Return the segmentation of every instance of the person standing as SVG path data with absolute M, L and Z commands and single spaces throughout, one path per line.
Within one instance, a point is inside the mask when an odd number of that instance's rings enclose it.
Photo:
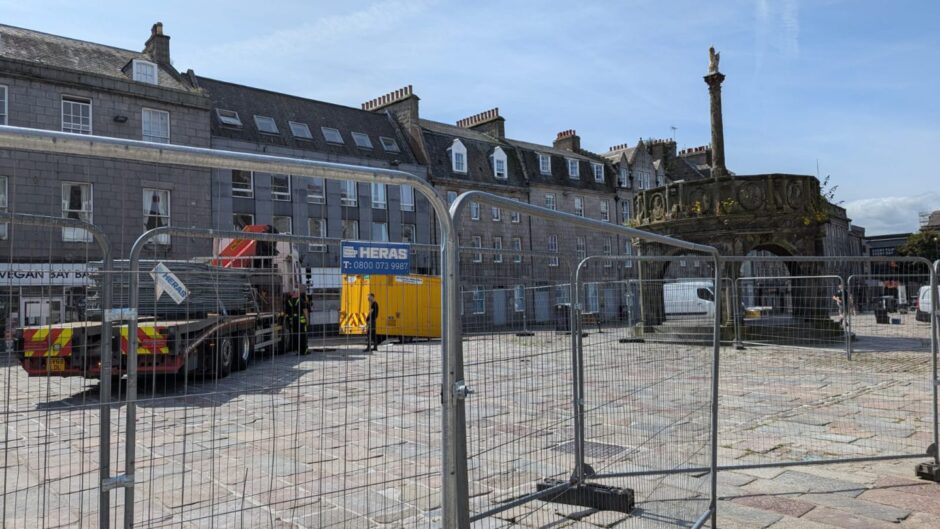
M 288 338 L 288 349 L 297 352 L 301 354 L 306 353 L 307 347 L 307 310 L 303 305 L 300 298 L 299 290 L 294 289 L 285 301 L 285 309 Z
M 363 352 L 373 351 L 377 351 L 377 344 L 376 325 L 379 313 L 379 305 L 375 299 L 374 293 L 370 293 L 368 296 L 369 306 L 369 312 L 367 318 L 367 346 Z

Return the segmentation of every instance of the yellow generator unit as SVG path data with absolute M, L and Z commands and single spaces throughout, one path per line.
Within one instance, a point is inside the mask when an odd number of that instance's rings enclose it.
M 379 306 L 379 314 L 375 334 L 392 338 L 407 337 L 439 338 L 441 334 L 441 279 L 437 276 L 411 274 L 406 276 L 382 275 L 342 275 L 342 282 L 339 329 L 342 335 L 362 335 L 366 333 L 369 308 L 368 294 L 373 293 Z

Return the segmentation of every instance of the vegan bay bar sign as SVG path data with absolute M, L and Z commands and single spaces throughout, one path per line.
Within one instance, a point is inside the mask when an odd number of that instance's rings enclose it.
M 365 242 L 361 241 L 341 241 L 341 273 L 346 274 L 377 275 L 406 275 L 410 273 L 410 245 L 405 243 Z
M 85 264 L 75 263 L 0 263 L 0 286 L 14 287 L 33 286 L 65 286 L 86 287 L 92 284 L 90 274 L 95 270 Z

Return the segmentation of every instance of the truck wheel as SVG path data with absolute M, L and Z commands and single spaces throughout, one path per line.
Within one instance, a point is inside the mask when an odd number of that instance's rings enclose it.
M 239 337 L 238 342 L 238 356 L 236 360 L 236 368 L 238 371 L 245 370 L 248 366 L 252 358 L 254 350 L 254 338 L 250 332 L 246 332 Z
M 236 359 L 235 345 L 232 337 L 223 337 L 218 343 L 218 347 L 215 360 L 215 373 L 216 378 L 223 378 L 230 374 Z

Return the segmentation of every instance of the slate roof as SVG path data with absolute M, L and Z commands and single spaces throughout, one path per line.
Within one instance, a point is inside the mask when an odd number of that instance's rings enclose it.
M 557 149 L 553 147 L 515 140 L 507 139 L 508 143 L 516 147 L 528 170 L 530 183 L 535 183 L 552 185 L 603 192 L 613 192 L 613 184 L 615 176 L 611 168 L 604 158 L 590 156 L 584 153 L 578 153 Z M 541 174 L 538 155 L 547 154 L 551 156 L 551 174 Z M 579 163 L 579 179 L 573 179 L 568 176 L 567 159 L 577 159 Z M 603 183 L 595 182 L 591 163 L 599 163 L 603 165 L 605 178 Z
M 422 119 L 420 123 L 429 158 L 430 174 L 436 178 L 444 178 L 490 185 L 514 187 L 521 189 L 527 185 L 524 170 L 515 148 L 508 143 L 474 130 Z M 452 167 L 450 149 L 456 138 L 467 148 L 467 173 L 455 173 Z M 492 156 L 498 146 L 507 155 L 507 179 L 496 179 L 493 168 Z
M 408 164 L 416 164 L 415 157 L 396 124 L 388 115 L 294 96 L 197 76 L 197 83 L 204 90 L 212 101 L 211 132 L 213 136 L 261 144 L 276 145 L 329 154 L 341 155 Z M 237 112 L 242 123 L 241 127 L 226 126 L 220 122 L 216 109 L 223 109 Z M 279 134 L 263 133 L 257 128 L 254 115 L 273 117 Z M 293 135 L 289 121 L 306 123 L 313 139 L 301 139 Z M 320 127 L 336 128 L 343 137 L 343 144 L 327 143 Z M 367 134 L 372 144 L 372 149 L 359 148 L 352 137 L 352 131 Z M 393 138 L 400 152 L 386 152 L 379 137 Z
M 132 79 L 131 61 L 136 59 L 154 62 L 150 56 L 144 53 L 69 38 L 11 26 L 0 24 L 0 57 L 28 63 L 37 63 L 44 66 L 70 70 L 128 81 Z M 199 91 L 176 72 L 162 65 L 158 65 L 158 86 L 192 92 Z

